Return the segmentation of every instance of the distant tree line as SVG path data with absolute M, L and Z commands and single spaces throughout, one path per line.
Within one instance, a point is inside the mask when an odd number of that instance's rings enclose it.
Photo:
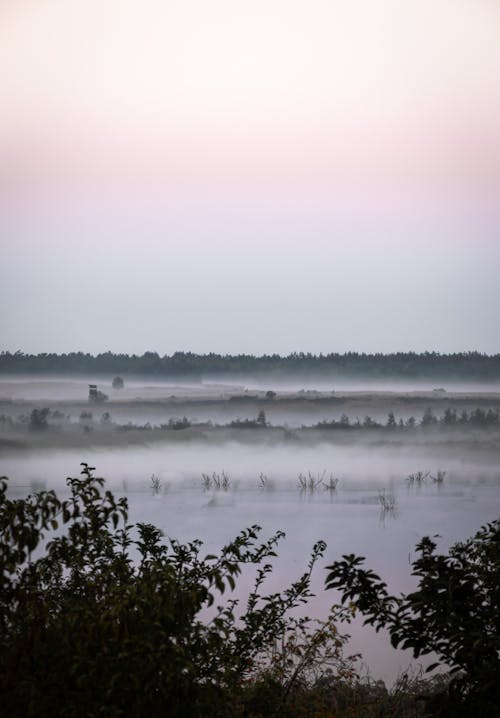
M 182 352 L 161 356 L 155 352 L 148 351 L 141 355 L 116 354 L 109 351 L 95 355 L 78 351 L 66 354 L 42 353 L 37 355 L 5 351 L 0 353 L 0 374 L 37 374 L 130 375 L 201 378 L 206 375 L 279 375 L 285 373 L 303 374 L 308 373 L 327 375 L 332 378 L 361 376 L 381 379 L 434 377 L 446 379 L 481 380 L 500 380 L 500 354 L 489 355 L 478 352 L 463 352 L 451 354 L 402 352 L 387 354 L 380 353 L 370 354 L 351 352 L 343 353 L 315 354 L 296 352 L 283 356 L 277 354 L 256 356 L 247 354 L 233 355 L 223 355 L 214 353 L 202 354 Z
M 358 430 L 373 429 L 396 430 L 411 430 L 420 427 L 424 429 L 439 427 L 449 428 L 472 427 L 481 428 L 500 427 L 500 411 L 496 409 L 487 409 L 477 408 L 469 412 L 447 408 L 442 416 L 437 416 L 427 407 L 419 421 L 413 415 L 405 420 L 401 418 L 397 419 L 393 412 L 389 412 L 385 422 L 380 422 L 367 415 L 361 421 L 358 416 L 353 420 L 345 413 L 338 419 L 324 420 L 310 426 L 303 425 L 302 429 Z M 283 428 L 268 421 L 264 410 L 260 410 L 255 419 L 245 418 L 238 418 L 226 424 L 214 425 L 212 421 L 194 422 L 185 416 L 181 418 L 170 417 L 167 424 L 153 425 L 149 422 L 141 425 L 130 422 L 126 424 L 114 424 L 110 412 L 104 412 L 99 420 L 100 425 L 106 428 L 112 427 L 120 431 L 164 429 L 162 430 L 181 430 L 193 427 L 202 428 L 231 428 L 242 429 Z M 30 415 L 20 415 L 16 418 L 0 413 L 0 432 L 26 426 L 32 431 L 43 431 L 50 427 L 60 429 L 64 423 L 71 424 L 71 418 L 58 410 L 46 408 L 33 408 Z M 87 430 L 91 429 L 97 420 L 90 411 L 82 411 L 79 417 L 79 424 Z
M 427 408 L 419 422 L 415 417 L 411 416 L 405 421 L 401 417 L 398 421 L 393 412 L 389 412 L 386 423 L 381 423 L 367 415 L 362 422 L 358 417 L 354 422 L 344 413 L 339 420 L 323 421 L 317 423 L 313 428 L 342 429 L 413 429 L 419 426 L 425 428 L 441 426 L 449 428 L 470 426 L 477 427 L 500 427 L 500 413 L 498 409 L 490 409 L 486 410 L 478 408 L 470 412 L 463 410 L 459 412 L 454 409 L 447 408 L 441 417 L 435 416 L 431 409 Z

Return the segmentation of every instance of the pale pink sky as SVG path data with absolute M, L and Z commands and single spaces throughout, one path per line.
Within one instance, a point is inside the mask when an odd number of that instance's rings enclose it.
M 8 306 L 18 286 L 27 284 L 20 298 L 0 315 L 0 333 L 7 349 L 41 350 L 73 348 L 171 351 L 178 349 L 238 351 L 443 349 L 476 348 L 500 352 L 493 309 L 500 305 L 495 272 L 500 243 L 500 5 L 490 0 L 251 0 L 181 0 L 3 0 L 0 9 L 0 222 L 3 262 L 0 271 L 2 307 Z M 71 283 L 60 271 L 90 261 L 99 265 L 84 307 L 72 298 Z M 426 284 L 438 291 L 433 301 L 429 294 L 418 309 L 397 310 L 388 287 L 414 295 Z M 325 337 L 328 310 L 347 294 L 353 297 L 348 313 L 335 319 L 336 332 Z M 163 316 L 167 329 L 158 334 L 160 318 L 150 307 L 169 306 L 188 287 L 182 304 Z M 136 287 L 146 299 L 148 321 L 138 320 L 137 298 L 127 298 L 126 287 Z M 70 294 L 63 307 L 59 304 L 58 282 Z M 150 279 L 159 272 L 166 279 L 161 291 Z M 260 284 L 262 292 L 257 302 L 251 288 Z M 474 287 L 467 300 L 458 287 Z M 223 287 L 234 289 L 230 303 Z M 36 321 L 30 316 L 37 295 Z
M 488 0 L 362 0 L 358 2 L 272 0 L 245 2 L 234 0 L 167 2 L 148 0 L 5 0 L 0 11 L 0 65 L 2 69 L 0 131 L 2 184 L 78 180 L 90 182 L 240 182 L 246 185 L 304 180 L 364 187 L 368 183 L 457 185 L 498 183 L 500 171 L 500 88 L 500 6 Z

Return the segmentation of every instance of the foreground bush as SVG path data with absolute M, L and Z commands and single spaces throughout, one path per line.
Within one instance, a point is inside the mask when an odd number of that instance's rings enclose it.
M 341 590 L 343 602 L 352 603 L 367 617 L 365 623 L 388 629 L 393 647 L 412 648 L 416 657 L 425 654 L 436 654 L 441 664 L 451 670 L 452 679 L 447 687 L 426 704 L 432 715 L 490 717 L 500 716 L 500 519 L 486 525 L 471 539 L 454 545 L 447 555 L 436 554 L 436 543 L 426 536 L 417 546 L 420 556 L 413 564 L 413 575 L 418 578 L 418 589 L 409 595 L 393 596 L 388 593 L 386 584 L 373 571 L 362 568 L 364 558 L 348 554 L 328 568 L 327 587 Z M 435 662 L 428 670 L 440 665 Z
M 281 533 L 260 544 L 257 525 L 243 531 L 216 556 L 200 557 L 201 541 L 183 545 L 174 540 L 164 541 L 160 531 L 150 524 L 128 525 L 126 498 L 116 499 L 84 463 L 82 477 L 67 479 L 72 495 L 62 502 L 53 491 L 39 493 L 24 500 L 7 499 L 7 480 L 0 480 L 0 692 L 4 716 L 183 716 L 215 716 L 260 715 L 259 702 L 267 689 L 266 709 L 284 715 L 296 687 L 310 686 L 318 655 L 347 683 L 353 676 L 350 663 L 342 659 L 343 638 L 337 633 L 333 619 L 309 631 L 308 621 L 289 618 L 289 611 L 308 600 L 311 571 L 326 546 L 321 542 L 315 545 L 305 574 L 285 591 L 266 596 L 260 594 Z M 235 599 L 216 604 L 226 589 L 233 589 L 237 578 L 246 563 L 256 565 L 256 581 L 241 616 L 237 617 Z M 260 680 L 261 688 L 257 695 L 254 690 Z

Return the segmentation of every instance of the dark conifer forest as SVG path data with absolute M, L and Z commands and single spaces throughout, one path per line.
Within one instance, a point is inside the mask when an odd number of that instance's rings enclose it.
M 364 354 L 355 352 L 320 354 L 296 352 L 283 356 L 276 354 L 256 356 L 250 354 L 224 355 L 215 353 L 199 354 L 188 352 L 176 352 L 170 355 L 147 351 L 141 355 L 117 354 L 109 351 L 95 355 L 82 352 L 73 352 L 65 354 L 47 353 L 32 354 L 5 351 L 0 354 L 0 374 L 45 374 L 100 375 L 117 374 L 171 378 L 178 377 L 201 378 L 206 375 L 259 376 L 281 376 L 291 374 L 299 376 L 309 374 L 327 377 L 361 377 L 378 379 L 435 378 L 482 381 L 495 381 L 500 379 L 500 354 L 490 355 L 473 351 L 448 354 L 433 352 L 418 353 L 410 352 Z

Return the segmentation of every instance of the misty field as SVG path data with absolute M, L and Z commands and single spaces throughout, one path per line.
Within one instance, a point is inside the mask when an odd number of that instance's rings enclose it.
M 268 589 L 279 589 L 299 576 L 314 543 L 321 539 L 327 543 L 324 566 L 348 552 L 365 555 L 369 566 L 388 579 L 392 592 L 409 591 L 415 586 L 409 573 L 415 545 L 422 536 L 439 534 L 440 550 L 473 534 L 481 525 L 498 517 L 500 506 L 500 393 L 480 386 L 453 387 L 453 391 L 431 386 L 319 387 L 237 385 L 228 383 L 181 385 L 127 380 L 123 389 L 113 389 L 109 378 L 96 383 L 109 398 L 101 403 L 88 402 L 88 379 L 31 379 L 0 380 L 0 473 L 9 476 L 11 495 L 20 496 L 44 488 L 54 488 L 64 496 L 66 476 L 77 476 L 82 460 L 94 465 L 114 494 L 128 497 L 131 521 L 149 521 L 168 535 L 183 541 L 200 538 L 208 551 L 216 551 L 245 527 L 258 523 L 266 536 L 280 529 L 286 533 Z M 392 650 L 385 638 L 357 622 L 350 626 L 350 651 L 360 652 L 372 676 L 390 682 L 413 661 L 410 653 Z M 321 565 L 312 577 L 315 596 L 307 606 L 308 613 L 323 619 L 336 595 L 322 590 L 325 573 Z

